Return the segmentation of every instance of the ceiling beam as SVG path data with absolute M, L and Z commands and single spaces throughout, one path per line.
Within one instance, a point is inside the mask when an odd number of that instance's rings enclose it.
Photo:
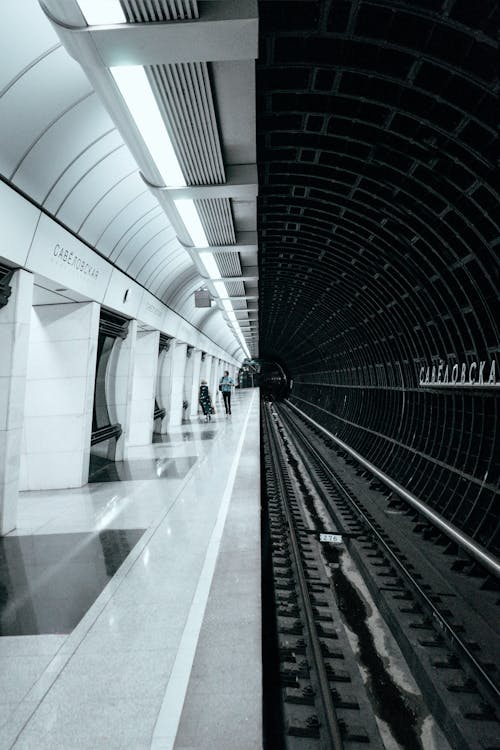
M 221 277 L 217 279 L 212 279 L 212 281 L 233 282 L 237 282 L 258 281 L 259 278 L 257 274 L 253 275 L 254 274 L 246 274 L 246 273 L 240 276 L 229 276 Z
M 238 165 L 226 165 L 225 169 L 226 175 L 226 183 L 217 185 L 189 186 L 180 188 L 162 187 L 153 189 L 165 190 L 173 200 L 182 199 L 229 198 L 247 201 L 254 200 L 258 194 L 258 177 L 256 164 L 240 164 Z
M 239 296 L 233 295 L 235 296 L 227 295 L 229 296 L 222 298 L 222 297 L 218 299 L 228 299 L 232 301 L 255 301 L 259 299 L 258 295 L 249 295 Z M 246 308 L 249 309 L 256 310 L 256 308 Z
M 258 17 L 256 0 L 234 0 L 230 5 L 207 2 L 202 4 L 202 13 L 200 19 L 111 25 L 79 28 L 77 33 L 88 34 L 106 66 L 139 65 L 143 66 L 184 62 L 201 62 L 235 60 L 255 60 L 258 56 Z
M 258 245 L 257 232 L 253 231 L 236 232 L 236 244 L 201 247 L 196 247 L 192 249 L 198 253 L 201 252 L 247 252 L 257 251 Z

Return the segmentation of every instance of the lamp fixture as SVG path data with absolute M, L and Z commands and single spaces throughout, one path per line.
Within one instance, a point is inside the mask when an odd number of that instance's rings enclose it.
M 205 247 L 209 244 L 195 205 L 193 199 L 175 199 L 174 204 L 186 228 L 190 235 L 195 247 Z
M 100 25 L 121 23 L 126 22 L 125 16 L 119 0 L 77 0 L 80 9 L 89 25 Z
M 212 253 L 208 252 L 200 252 L 199 256 L 210 277 L 213 281 L 213 285 L 220 301 L 230 321 L 244 351 L 249 356 L 246 342 L 244 338 L 237 318 L 235 313 L 224 282 L 220 280 L 214 280 L 219 278 L 220 272 Z
M 220 278 L 220 272 L 214 257 L 211 252 L 199 252 L 199 257 L 203 264 L 211 280 L 218 279 Z M 219 295 L 222 288 L 223 287 L 225 291 L 225 285 L 221 282 L 215 282 L 214 287 Z
M 186 182 L 169 136 L 149 82 L 143 67 L 135 65 L 125 65 L 110 67 L 111 73 L 142 137 L 164 181 L 166 186 L 186 186 Z

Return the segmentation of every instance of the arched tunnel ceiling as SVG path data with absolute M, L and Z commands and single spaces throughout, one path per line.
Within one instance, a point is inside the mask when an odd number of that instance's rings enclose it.
M 437 355 L 474 351 L 482 359 L 498 349 L 496 298 L 498 287 L 498 197 L 495 181 L 497 51 L 493 36 L 497 3 L 487 0 L 423 0 L 411 2 L 378 0 L 260 2 L 260 58 L 257 71 L 260 186 L 260 295 L 262 356 L 278 356 L 295 372 L 319 370 L 322 362 L 337 368 L 399 360 L 415 372 L 414 362 Z
M 492 0 L 302 0 L 290 2 L 260 0 L 260 56 L 257 69 L 257 127 L 259 168 L 260 356 L 283 363 L 294 382 L 290 399 L 344 442 L 487 549 L 500 552 L 499 481 L 499 448 L 498 221 L 498 50 L 495 40 L 498 4 Z M 488 387 L 477 387 L 477 373 L 490 381 Z

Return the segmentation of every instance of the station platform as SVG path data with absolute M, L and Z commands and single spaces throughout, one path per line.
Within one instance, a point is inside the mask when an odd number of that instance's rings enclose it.
M 202 748 L 253 750 L 262 747 L 262 668 L 261 641 L 259 395 L 256 390 L 235 391 L 230 418 L 219 408 L 210 422 L 194 421 L 176 428 L 151 445 L 129 450 L 128 461 L 94 475 L 94 482 L 80 489 L 21 493 L 17 530 L 0 541 L 0 750 L 191 750 Z

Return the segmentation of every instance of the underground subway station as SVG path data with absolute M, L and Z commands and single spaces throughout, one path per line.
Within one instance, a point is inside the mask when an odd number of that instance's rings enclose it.
M 0 750 L 496 750 L 500 747 L 499 258 L 499 5 L 490 0 L 2 0 L 0 52 Z

